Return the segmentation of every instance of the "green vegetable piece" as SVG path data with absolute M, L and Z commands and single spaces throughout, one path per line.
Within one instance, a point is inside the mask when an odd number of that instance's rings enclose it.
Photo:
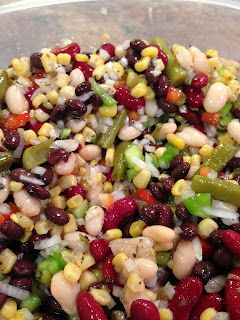
M 55 260 L 58 264 L 61 269 L 63 269 L 65 267 L 66 263 L 63 259 L 60 252 L 56 251 L 55 251 L 51 253 L 51 255 Z
M 86 245 L 90 244 L 89 243 L 89 239 L 81 234 L 79 234 L 79 238 L 81 242 L 82 242 Z
M 111 147 L 114 143 L 117 135 L 119 131 L 122 127 L 126 118 L 127 114 L 125 109 L 123 109 L 115 116 L 113 125 L 109 128 L 107 132 L 102 134 L 99 139 L 97 143 L 101 147 L 106 149 Z
M 159 167 L 159 163 L 157 158 L 153 153 L 149 153 L 149 155 L 152 159 L 152 163 L 157 169 Z
M 8 87 L 8 75 L 6 71 L 0 69 L 0 102 L 2 101 L 5 95 L 6 91 Z
M 47 157 L 50 150 L 50 146 L 51 146 L 54 140 L 54 139 L 51 138 L 41 143 L 27 148 L 23 153 L 22 162 L 23 160 L 23 165 L 25 169 L 30 170 L 46 162 L 47 161 Z
M 64 139 L 68 138 L 71 133 L 71 129 L 69 128 L 65 128 L 61 130 L 60 135 L 60 139 Z
M 14 160 L 14 158 L 12 152 L 8 151 L 3 151 L 5 152 L 0 152 L 0 172 L 4 171 L 9 169 L 12 164 Z
M 238 207 L 240 206 L 240 186 L 232 183 L 226 180 L 222 180 L 218 178 L 211 179 L 211 178 L 203 176 L 196 175 L 193 179 L 192 182 L 192 190 L 198 193 L 210 193 L 215 199 L 230 203 Z
M 211 207 L 211 194 L 209 193 L 198 193 L 200 194 L 196 194 L 193 198 L 197 205 L 201 208 L 207 208 Z
M 170 144 L 166 143 L 168 144 L 165 144 L 165 147 L 167 147 L 167 149 L 160 158 L 159 160 L 159 164 L 160 168 L 164 169 L 168 169 L 170 166 L 171 161 L 179 154 L 179 150 Z
M 205 167 L 209 167 L 213 170 L 217 172 L 221 171 L 231 159 L 235 154 L 237 149 L 236 148 L 234 145 L 220 143 L 213 151 L 210 157 L 204 162 L 203 166 Z
M 221 118 L 219 122 L 221 126 L 225 128 L 228 124 L 233 118 L 234 117 L 230 114 L 227 115 L 222 118 Z
M 24 300 L 21 302 L 20 307 L 22 308 L 26 308 L 31 312 L 33 311 L 41 305 L 41 299 L 36 294 L 32 293 L 30 293 L 28 297 Z
M 1 272 L 0 275 L 0 281 L 2 281 L 5 277 Z
M 221 117 L 224 117 L 228 115 L 232 107 L 232 103 L 228 101 L 221 110 L 220 113 L 221 113 Z
M 86 211 L 87 211 L 89 207 L 87 199 L 84 199 L 78 207 L 71 209 L 71 213 L 78 219 L 80 218 L 84 218 L 85 214 L 86 216 Z
M 156 257 L 157 265 L 161 267 L 165 267 L 167 264 L 170 258 L 170 253 L 168 252 L 157 252 Z
M 187 74 L 185 70 L 180 66 L 175 57 L 164 41 L 161 37 L 158 37 L 153 39 L 152 43 L 156 45 L 159 45 L 161 49 L 162 50 L 167 54 L 168 58 L 168 62 L 164 70 L 164 72 L 174 87 L 177 87 L 184 83 Z
M 208 216 L 204 213 L 203 213 L 201 209 L 196 202 L 193 197 L 190 197 L 188 198 L 183 201 L 184 205 L 190 213 L 194 216 L 201 217 L 201 218 L 205 218 Z
M 90 82 L 92 91 L 102 99 L 103 101 L 104 106 L 109 107 L 117 105 L 117 101 L 102 88 L 92 77 L 89 81 Z
M 127 162 L 127 167 L 130 168 L 134 168 L 136 165 L 134 161 L 131 159 L 134 157 L 144 161 L 144 158 L 142 150 L 140 146 L 135 144 L 130 144 L 132 145 L 128 145 L 126 149 L 124 155 L 125 153 L 125 158 Z
M 126 174 L 126 176 L 129 181 L 134 180 L 132 179 L 136 176 L 137 172 L 134 168 L 130 169 L 127 169 Z
M 125 151 L 129 144 L 129 142 L 124 142 L 126 141 L 119 143 L 116 148 L 114 158 L 114 166 L 112 174 L 113 179 L 117 181 L 120 181 L 124 174 L 127 168 L 127 163 L 125 157 Z

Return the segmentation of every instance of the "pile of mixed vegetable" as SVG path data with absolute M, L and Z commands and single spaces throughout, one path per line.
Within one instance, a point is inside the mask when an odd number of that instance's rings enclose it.
M 0 319 L 7 320 L 57 319 L 86 320 L 149 320 L 240 320 L 240 228 L 239 217 L 240 197 L 240 85 L 236 77 L 240 66 L 237 62 L 221 58 L 216 50 L 209 49 L 204 53 L 194 46 L 187 48 L 176 43 L 170 49 L 160 37 L 150 41 L 135 39 L 116 46 L 105 42 L 93 53 L 81 52 L 78 43 L 71 43 L 63 47 L 45 48 L 29 57 L 14 58 L 6 71 L 0 70 L 0 233 Z

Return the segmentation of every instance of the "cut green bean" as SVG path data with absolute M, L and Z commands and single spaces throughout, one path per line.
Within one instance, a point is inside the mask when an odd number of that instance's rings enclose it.
M 112 174 L 113 179 L 117 181 L 120 181 L 124 174 L 127 168 L 127 163 L 125 157 L 125 151 L 129 144 L 129 142 L 124 142 L 126 141 L 119 143 L 117 147 L 116 148 L 114 158 L 114 166 Z
M 102 99 L 104 106 L 109 107 L 117 105 L 117 101 L 102 88 L 94 79 L 90 79 L 91 87 L 92 91 Z

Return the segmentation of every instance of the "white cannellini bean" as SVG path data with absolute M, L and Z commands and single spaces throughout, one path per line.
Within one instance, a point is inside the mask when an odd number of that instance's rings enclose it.
M 126 279 L 130 274 L 131 273 L 135 273 L 139 275 L 143 280 L 148 280 L 152 278 L 157 274 L 158 268 L 157 264 L 151 260 L 142 258 L 138 258 L 134 259 L 131 259 L 133 263 L 133 270 L 132 268 L 129 272 L 125 264 L 123 267 L 123 268 L 122 272 Z
M 77 313 L 76 299 L 77 295 L 80 291 L 80 285 L 78 282 L 74 283 L 71 283 L 65 279 L 63 271 L 60 271 L 53 276 L 51 280 L 51 284 L 50 289 L 52 295 L 57 301 L 61 306 L 64 311 L 69 314 L 72 315 Z
M 181 280 L 182 279 L 190 275 L 193 267 L 197 261 L 194 250 L 192 245 L 192 241 L 182 240 L 178 243 L 178 244 L 173 256 L 173 273 L 177 279 Z
M 228 87 L 222 83 L 218 82 L 214 82 L 209 88 L 203 102 L 203 105 L 206 111 L 210 113 L 215 113 L 220 111 L 224 106 L 228 99 Z
M 79 154 L 84 160 L 89 161 L 99 159 L 101 155 L 101 148 L 99 146 L 92 144 L 87 144 L 89 145 L 85 145 L 79 152 Z
M 235 119 L 233 120 L 228 124 L 227 129 L 228 133 L 232 139 L 236 141 L 239 145 L 240 143 L 240 124 L 239 120 Z
M 158 243 L 166 243 L 171 242 L 176 238 L 176 234 L 174 230 L 165 226 L 159 225 L 154 225 L 145 228 L 142 233 L 143 236 L 149 238 L 155 242 Z
M 104 212 L 102 208 L 98 206 L 91 206 L 87 211 L 85 218 L 85 228 L 88 234 L 89 234 L 92 236 L 98 236 L 101 231 L 103 226 L 104 220 Z
M 66 99 L 71 99 L 75 97 L 75 88 L 72 86 L 68 85 L 60 89 L 59 93 L 61 97 L 64 97 Z
M 30 217 L 33 217 L 39 215 L 41 210 L 41 204 L 40 200 L 29 195 L 29 194 L 26 190 L 22 189 L 22 190 L 13 193 L 13 196 L 15 203 L 22 213 Z
M 174 245 L 174 244 L 171 240 L 170 242 L 162 243 L 155 243 L 154 246 L 154 250 L 157 251 L 168 251 L 172 249 Z
M 118 138 L 122 140 L 123 141 L 130 141 L 136 138 L 141 135 L 142 132 L 135 128 L 131 126 L 123 126 L 120 130 L 118 134 Z
M 206 144 L 208 144 L 208 140 L 207 136 L 198 130 L 192 127 L 186 127 L 180 132 L 179 132 L 175 134 L 183 138 L 186 144 L 191 147 L 201 147 Z
M 209 75 L 210 71 L 210 66 L 207 58 L 203 52 L 196 47 L 195 46 L 191 46 L 193 47 L 190 47 L 189 52 L 191 53 L 193 61 L 193 68 L 195 72 L 202 72 L 208 75 Z
M 160 140 L 161 139 L 166 139 L 166 136 L 170 133 L 175 133 L 177 129 L 177 127 L 176 123 L 172 122 L 168 122 L 161 125 L 163 126 L 160 127 L 159 136 L 158 134 Z
M 80 240 L 81 236 L 82 236 L 90 241 L 94 240 L 96 238 L 84 233 L 79 231 L 75 231 L 73 232 L 72 232 L 64 234 L 64 240 L 67 241 L 68 245 L 69 248 L 76 252 L 81 252 L 85 253 L 88 252 L 88 245 L 85 244 L 87 243 Z
M 177 45 L 177 49 L 173 51 L 175 52 L 176 58 L 181 67 L 185 69 L 186 70 L 191 70 L 193 63 L 193 61 L 191 53 L 183 46 Z M 174 50 L 174 45 L 173 48 Z
M 76 157 L 74 153 L 71 153 L 67 162 L 65 162 L 62 160 L 54 166 L 56 173 L 60 175 L 67 175 L 71 174 L 74 169 L 76 162 Z
M 14 114 L 21 114 L 29 110 L 29 104 L 27 100 L 24 95 L 16 85 L 12 85 L 7 89 L 5 97 L 5 101 L 8 107 L 9 111 L 13 113 Z
M 0 204 L 1 204 L 8 198 L 10 190 L 10 180 L 8 176 L 0 176 Z
M 70 74 L 71 85 L 74 87 L 76 87 L 80 84 L 85 81 L 85 77 L 83 73 L 79 68 L 76 68 L 72 70 Z

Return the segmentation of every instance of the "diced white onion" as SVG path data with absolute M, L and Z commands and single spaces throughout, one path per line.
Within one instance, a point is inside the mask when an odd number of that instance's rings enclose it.
M 152 176 L 158 178 L 160 174 L 159 170 L 152 164 L 152 160 L 151 156 L 147 153 L 145 155 L 146 164 L 147 168 L 151 171 Z
M 155 146 L 148 145 L 144 145 L 144 149 L 148 152 L 153 153 L 155 153 L 156 149 Z
M 4 203 L 0 204 L 0 213 L 4 215 L 11 213 L 10 212 L 10 207 L 7 203 Z
M 202 208 L 203 212 L 207 214 L 209 216 L 222 218 L 231 219 L 235 219 L 239 217 L 239 214 L 235 212 L 228 211 L 223 209 L 209 208 Z
M 217 130 L 216 126 L 215 126 L 208 124 L 205 123 L 204 125 L 206 133 L 206 135 L 210 138 L 212 138 L 216 136 Z
M 192 244 L 194 252 L 194 253 L 198 261 L 201 261 L 202 259 L 202 245 L 200 239 L 197 237 L 196 237 L 192 240 Z
M 114 196 L 114 201 L 116 201 L 124 198 L 125 197 L 126 197 L 125 193 L 121 190 L 117 190 L 117 191 L 112 192 L 113 198 Z
M 237 212 L 238 208 L 238 207 L 226 202 L 221 201 L 217 200 L 213 200 L 212 202 L 212 206 L 213 208 L 227 210 L 225 211 Z
M 168 281 L 164 287 L 164 291 L 167 296 L 169 299 L 170 300 L 172 299 L 175 293 L 175 290 L 171 283 Z
M 145 285 L 149 288 L 151 289 L 155 287 L 157 283 L 158 279 L 158 275 L 156 274 L 154 277 L 148 280 L 145 280 Z
M 18 129 L 19 136 L 20 138 L 19 143 L 16 149 L 14 150 L 13 155 L 16 158 L 20 158 L 22 154 L 24 147 L 25 142 L 24 139 L 24 130 L 21 128 Z
M 34 318 L 33 314 L 26 308 L 23 308 L 21 309 L 24 315 L 25 320 L 33 320 Z
M 126 269 L 129 273 L 133 271 L 135 268 L 135 264 L 132 259 L 128 259 L 124 261 L 124 265 Z
M 85 93 L 77 98 L 82 102 L 84 102 L 88 100 L 93 94 L 93 93 L 94 92 L 90 91 L 86 93 Z
M 229 314 L 226 312 L 218 312 L 214 318 L 213 320 L 230 320 Z
M 34 168 L 30 171 L 33 172 L 35 174 L 37 174 L 41 176 L 45 174 L 46 170 L 46 168 L 39 166 L 38 166 Z
M 234 224 L 239 223 L 239 218 L 238 217 L 234 219 L 228 219 L 222 218 L 222 221 L 225 225 L 230 226 Z
M 58 234 L 55 235 L 50 238 L 46 239 L 44 239 L 39 241 L 34 244 L 34 249 L 37 250 L 42 250 L 47 248 L 52 247 L 62 242 L 60 235 Z
M 117 286 L 114 285 L 113 287 L 113 291 L 112 292 L 113 296 L 118 297 L 120 297 L 122 294 L 123 289 L 121 287 Z
M 9 296 L 17 299 L 22 300 L 26 299 L 28 297 L 29 293 L 28 291 L 17 287 L 3 282 L 4 281 L 0 281 L 0 292 L 5 294 Z
M 103 59 L 105 61 L 109 60 L 110 56 L 111 57 L 109 53 L 107 53 L 109 52 L 101 48 L 99 51 L 99 57 L 100 55 Z
M 39 185 L 44 185 L 44 182 L 41 180 L 33 177 L 29 177 L 23 174 L 20 175 L 20 180 L 25 182 L 34 184 Z
M 225 287 L 226 281 L 226 277 L 221 275 L 219 275 L 209 280 L 205 286 L 205 288 L 206 292 L 211 293 L 216 293 L 220 291 Z
M 74 139 L 65 139 L 63 140 L 55 140 L 53 144 L 52 143 L 51 148 L 53 148 L 57 149 L 62 148 L 66 150 L 67 152 L 71 152 L 76 151 L 79 145 L 78 141 L 77 141 Z

